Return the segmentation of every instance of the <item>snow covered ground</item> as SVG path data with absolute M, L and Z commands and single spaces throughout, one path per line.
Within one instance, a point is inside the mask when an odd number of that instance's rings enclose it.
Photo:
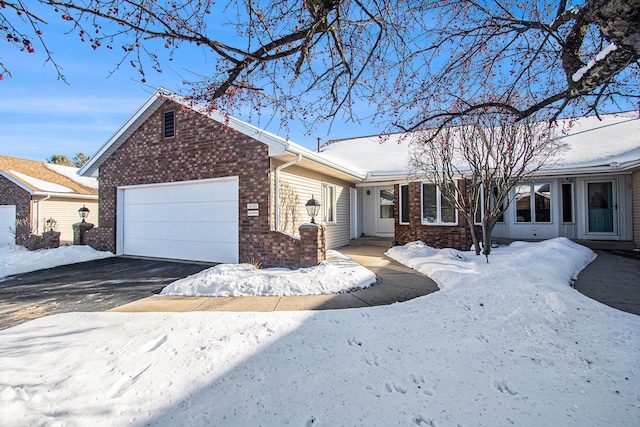
M 49 425 L 53 426 L 116 425 L 202 426 L 285 425 L 304 426 L 389 425 L 446 426 L 555 425 L 580 426 L 640 425 L 640 317 L 612 309 L 579 294 L 568 283 L 595 255 L 589 250 L 563 238 L 540 243 L 518 243 L 494 251 L 488 265 L 483 258 L 451 250 L 439 251 L 418 244 L 392 249 L 389 255 L 429 272 L 443 290 L 405 303 L 362 309 L 304 312 L 243 313 L 214 312 L 172 313 L 72 313 L 46 317 L 0 332 L 0 421 L 9 426 Z
M 22 246 L 14 245 L 5 245 L 0 247 L 0 281 L 7 276 L 29 272 L 53 267 L 105 258 L 115 256 L 110 252 L 103 252 L 97 251 L 88 246 L 64 246 L 53 249 L 46 249 L 34 251 L 29 251 Z
M 250 264 L 221 264 L 198 273 L 176 281 L 164 288 L 161 294 L 170 295 L 197 296 L 282 296 L 330 294 L 365 288 L 376 282 L 375 274 L 354 261 L 335 251 L 327 251 L 327 260 L 314 267 L 293 270 L 277 268 L 258 269 Z

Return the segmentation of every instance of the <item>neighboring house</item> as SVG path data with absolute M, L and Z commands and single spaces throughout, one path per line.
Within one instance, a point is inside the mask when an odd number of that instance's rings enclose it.
M 318 153 L 248 124 L 202 106 L 160 88 L 141 106 L 80 170 L 80 175 L 100 178 L 100 215 L 97 227 L 86 234 L 87 241 L 96 248 L 126 255 L 231 263 L 256 260 L 267 266 L 297 266 L 300 253 L 299 226 L 310 221 L 304 204 L 313 197 L 321 203 L 321 212 L 315 221 L 326 226 L 326 248 L 338 248 L 363 235 L 389 237 L 400 243 L 421 239 L 431 245 L 469 249 L 471 240 L 461 215 L 444 205 L 436 188 L 427 183 L 410 181 L 407 168 L 408 144 L 397 135 L 333 141 Z M 588 129 L 577 128 L 567 140 L 571 145 L 594 132 L 603 144 L 595 151 L 577 146 L 562 166 L 519 188 L 518 196 L 495 231 L 495 236 L 534 239 L 563 236 L 579 239 L 633 240 L 632 200 L 635 204 L 636 224 L 640 224 L 639 120 L 623 116 L 606 116 L 603 124 L 584 119 Z M 607 200 L 595 201 L 598 192 Z M 589 158 L 579 158 L 589 150 Z M 632 181 L 636 194 L 632 198 Z
M 86 236 L 92 246 L 118 254 L 215 262 L 244 262 L 255 260 L 266 266 L 297 266 L 299 259 L 298 227 L 311 221 L 304 204 L 313 197 L 321 201 L 323 211 L 317 221 L 326 224 L 326 247 L 335 248 L 349 244 L 350 210 L 350 189 L 365 176 L 320 157 L 314 152 L 243 122 L 190 102 L 169 91 L 158 89 L 100 149 L 80 171 L 83 176 L 100 176 L 100 215 L 97 228 L 89 231 Z
M 530 182 L 522 182 L 512 193 L 512 202 L 492 232 L 494 238 L 536 240 L 562 236 L 577 240 L 635 242 L 635 247 L 640 247 L 640 120 L 637 112 L 601 115 L 601 121 L 594 117 L 575 118 L 569 133 L 561 138 L 568 146 L 568 150 L 561 154 L 555 165 L 542 171 Z M 396 134 L 383 138 L 375 136 L 328 142 L 322 149 L 323 157 L 333 161 L 348 162 L 351 169 L 366 173 L 367 177 L 356 185 L 358 206 L 355 234 L 392 237 L 400 244 L 415 240 L 422 240 L 436 247 L 451 246 L 468 250 L 472 242 L 464 217 L 442 199 L 437 188 L 428 182 L 412 181 L 407 166 L 411 136 Z M 464 191 L 464 182 L 460 180 L 457 184 L 460 191 Z
M 16 220 L 18 220 L 17 232 L 25 237 L 28 233 L 39 234 L 46 230 L 47 220 L 52 219 L 56 222 L 55 230 L 61 233 L 60 238 L 62 243 L 71 243 L 73 239 L 72 224 L 81 221 L 77 210 L 85 206 L 97 217 L 98 211 L 98 184 L 96 178 L 88 178 L 77 176 L 77 168 L 5 156 L 0 156 L 0 245 L 15 243 Z

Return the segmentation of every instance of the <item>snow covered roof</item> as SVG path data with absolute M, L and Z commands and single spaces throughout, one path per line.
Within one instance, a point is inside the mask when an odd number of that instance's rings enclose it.
M 577 119 L 571 128 L 569 134 L 560 138 L 569 146 L 569 150 L 562 156 L 560 168 L 567 168 L 603 166 L 617 165 L 622 168 L 640 165 L 640 119 L 637 112 L 622 113 L 602 115 L 600 120 L 594 116 Z
M 553 169 L 546 170 L 545 173 L 585 173 L 606 170 L 622 170 L 640 167 L 640 119 L 636 111 L 623 113 L 601 115 L 601 120 L 594 116 L 562 120 L 560 126 L 572 124 L 568 133 L 560 137 L 569 147 L 560 157 Z M 408 161 L 412 139 L 418 137 L 410 134 L 391 134 L 380 136 L 370 136 L 330 141 L 323 147 L 319 155 L 340 164 L 344 165 L 367 175 L 366 180 L 397 179 L 409 174 Z
M 168 100 L 173 101 L 243 134 L 263 143 L 269 147 L 269 155 L 286 162 L 298 156 L 305 161 L 307 167 L 322 171 L 332 171 L 349 180 L 359 180 L 365 177 L 356 172 L 333 162 L 302 146 L 245 122 L 212 109 L 207 106 L 188 99 L 167 89 L 159 87 L 149 98 L 113 135 L 91 158 L 80 170 L 79 175 L 98 177 L 99 166 L 112 154 L 154 113 Z
M 72 197 L 80 195 L 96 198 L 98 193 L 98 181 L 94 178 L 84 178 L 77 175 L 77 168 L 52 164 L 0 155 L 0 175 L 11 181 L 31 194 L 53 193 Z

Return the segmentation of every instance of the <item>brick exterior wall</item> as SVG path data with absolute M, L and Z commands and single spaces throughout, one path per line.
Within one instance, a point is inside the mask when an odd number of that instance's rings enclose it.
M 472 237 L 464 216 L 458 211 L 458 224 L 454 226 L 424 225 L 421 222 L 421 182 L 409 182 L 409 225 L 401 225 L 399 222 L 399 184 L 395 185 L 394 197 L 395 213 L 395 239 L 397 244 L 402 245 L 412 241 L 420 240 L 424 242 L 428 245 L 437 248 L 443 248 L 448 247 L 467 251 L 473 244 Z M 465 191 L 465 185 L 464 181 L 458 181 L 458 188 L 460 192 Z
M 299 227 L 300 235 L 300 267 L 309 267 L 317 265 L 326 259 L 326 227 L 322 225 L 312 224 L 304 224 Z
M 263 266 L 297 267 L 299 260 L 299 241 L 283 234 L 271 231 L 269 222 L 271 206 L 269 202 L 270 164 L 267 145 L 239 133 L 201 115 L 172 102 L 166 102 L 120 147 L 100 166 L 100 204 L 98 229 L 89 230 L 85 236 L 89 244 L 98 249 L 116 251 L 116 195 L 118 186 L 173 182 L 233 176 L 239 176 L 239 261 L 244 262 L 254 259 L 261 262 Z M 161 133 L 163 113 L 174 109 L 176 134 L 174 138 L 164 139 Z M 247 203 L 259 203 L 261 216 L 249 217 L 244 211 Z
M 635 244 L 636 248 L 640 248 L 640 170 L 633 171 L 632 180 L 632 199 L 633 221 L 633 240 Z
M 25 242 L 29 236 L 30 232 L 31 214 L 30 210 L 31 206 L 31 195 L 25 190 L 4 177 L 0 175 L 0 205 L 16 205 L 16 220 L 25 220 L 26 224 L 18 227 L 15 240 Z

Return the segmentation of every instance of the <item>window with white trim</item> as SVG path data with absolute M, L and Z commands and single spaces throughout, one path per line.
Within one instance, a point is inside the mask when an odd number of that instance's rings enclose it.
M 480 196 L 479 205 L 476 210 L 475 217 L 475 225 L 481 225 L 484 212 L 484 187 L 480 187 Z M 493 210 L 495 206 L 495 200 L 497 196 L 498 190 L 497 186 L 493 186 L 492 189 L 493 190 L 490 198 L 491 208 Z M 503 201 L 503 205 L 501 213 L 497 218 L 496 223 L 504 223 L 504 214 L 506 202 L 507 201 Z
M 399 224 L 403 225 L 407 225 L 410 223 L 409 210 L 409 184 L 404 184 L 399 186 Z
M 548 183 L 541 183 L 539 184 L 523 184 L 519 185 L 515 188 L 516 196 L 515 205 L 516 203 L 516 223 L 551 223 L 551 185 Z
M 422 214 L 421 223 L 427 225 L 457 225 L 457 210 L 454 204 L 450 203 L 442 194 L 440 190 L 435 184 L 423 183 L 421 190 L 421 196 Z M 449 183 L 448 185 L 455 189 L 455 183 Z
M 322 183 L 322 203 L 323 221 L 328 224 L 335 224 L 336 222 L 337 196 L 336 198 L 337 193 L 335 185 L 327 183 Z

